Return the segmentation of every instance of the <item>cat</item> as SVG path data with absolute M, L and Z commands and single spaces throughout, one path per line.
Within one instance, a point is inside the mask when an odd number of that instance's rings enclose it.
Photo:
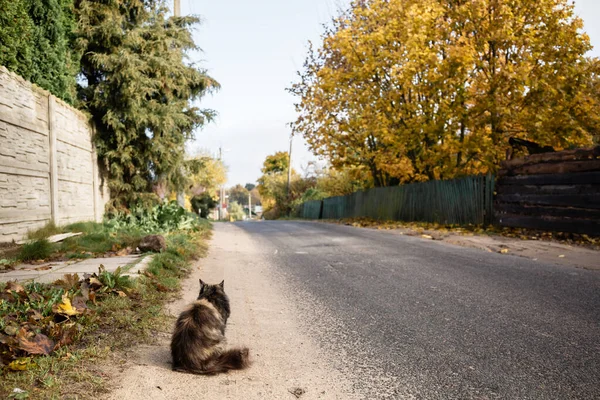
M 217 285 L 210 285 L 205 283 L 200 279 L 200 291 L 196 301 L 189 306 L 179 317 L 176 324 L 171 343 L 172 369 L 176 371 L 210 375 L 225 372 L 229 370 L 247 368 L 250 364 L 248 348 L 224 349 L 225 338 L 224 334 L 227 320 L 230 314 L 229 300 L 224 291 L 224 281 Z

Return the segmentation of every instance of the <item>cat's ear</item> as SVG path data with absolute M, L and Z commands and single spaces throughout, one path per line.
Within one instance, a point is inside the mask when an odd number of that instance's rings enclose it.
M 202 281 L 202 279 L 199 279 L 200 287 L 200 294 L 202 294 L 204 290 L 206 285 L 205 282 Z
M 219 286 L 222 288 L 220 289 L 224 289 L 224 279 L 218 286 Z

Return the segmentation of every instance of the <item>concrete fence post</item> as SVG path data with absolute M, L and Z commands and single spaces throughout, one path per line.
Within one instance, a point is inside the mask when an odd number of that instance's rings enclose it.
M 53 95 L 48 95 L 48 121 L 49 143 L 49 170 L 50 192 L 51 214 L 51 218 L 54 223 L 58 225 L 60 223 L 60 219 L 58 203 L 58 176 L 57 153 L 57 147 L 56 132 L 54 128 L 55 108 L 55 99 Z

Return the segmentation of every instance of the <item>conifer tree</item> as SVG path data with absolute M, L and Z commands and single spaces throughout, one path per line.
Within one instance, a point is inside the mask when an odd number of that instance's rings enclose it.
M 73 48 L 73 33 L 75 26 L 75 20 L 73 12 L 73 0 L 0 0 L 0 64 L 69 103 L 74 103 L 76 95 L 76 78 L 79 68 L 78 61 L 79 55 Z
M 81 67 L 83 80 L 78 93 L 81 105 L 92 114 L 96 129 L 95 140 L 99 155 L 108 174 L 111 199 L 108 211 L 121 209 L 141 200 L 152 198 L 152 188 L 158 181 L 166 182 L 170 189 L 181 189 L 185 183 L 184 170 L 185 143 L 192 138 L 195 130 L 211 120 L 215 113 L 211 110 L 197 108 L 194 102 L 219 86 L 204 70 L 189 63 L 186 53 L 198 49 L 192 39 L 191 28 L 200 21 L 195 17 L 168 17 L 161 2 L 154 0 L 76 0 L 75 6 L 78 19 L 77 42 L 82 54 Z

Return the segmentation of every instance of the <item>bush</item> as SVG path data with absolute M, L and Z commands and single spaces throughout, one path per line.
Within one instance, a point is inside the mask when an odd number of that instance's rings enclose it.
M 209 213 L 218 205 L 218 202 L 212 198 L 212 197 L 208 192 L 204 192 L 202 195 L 196 196 L 191 199 L 191 205 L 194 211 L 202 217 L 200 218 L 208 218 Z
M 229 205 L 228 210 L 230 218 L 237 221 L 240 220 L 244 220 L 246 215 L 241 205 L 240 205 L 236 202 L 230 202 Z
M 157 205 L 149 208 L 140 206 L 132 207 L 129 213 L 118 214 L 113 218 L 107 221 L 106 225 L 110 227 L 114 230 L 135 229 L 147 233 L 157 233 L 161 232 L 165 233 L 176 230 L 195 229 L 199 220 L 198 216 L 188 212 L 175 201 L 169 203 Z

